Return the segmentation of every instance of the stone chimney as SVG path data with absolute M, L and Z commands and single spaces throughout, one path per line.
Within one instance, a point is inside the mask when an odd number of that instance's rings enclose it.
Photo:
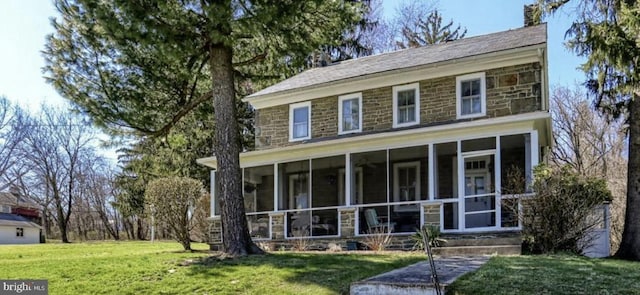
M 529 5 L 524 5 L 524 25 L 525 27 L 532 26 L 540 24 L 540 16 L 537 12 L 537 4 L 531 4 Z

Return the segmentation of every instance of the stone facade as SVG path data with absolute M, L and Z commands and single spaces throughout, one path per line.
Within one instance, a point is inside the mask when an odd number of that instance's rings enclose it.
M 486 116 L 475 119 L 489 118 L 512 115 L 541 110 L 541 73 L 539 63 L 527 64 L 494 69 L 485 71 L 486 83 Z M 419 81 L 420 95 L 420 125 L 425 126 L 456 122 L 456 76 L 449 76 L 440 78 Z M 256 111 L 256 150 L 262 150 L 300 144 L 306 141 L 289 142 L 289 105 L 281 105 Z M 383 87 L 362 91 L 363 107 L 363 123 L 362 130 L 364 134 L 392 129 L 393 118 L 392 109 L 393 94 L 392 87 Z M 331 96 L 312 100 L 311 107 L 311 127 L 312 141 L 325 139 L 338 138 L 338 96 Z
M 284 239 L 285 237 L 285 225 L 284 223 L 285 213 L 274 212 L 270 213 L 271 221 L 271 238 L 277 240 Z
M 440 210 L 441 205 L 438 203 L 439 204 L 424 204 L 422 205 L 424 210 L 424 224 L 427 225 L 431 225 L 435 226 L 440 227 L 440 216 L 441 208 Z
M 338 209 L 340 216 L 340 237 L 325 238 L 321 237 L 306 238 L 307 250 L 329 250 L 333 247 L 339 247 L 343 251 L 349 249 L 348 243 L 356 242 L 361 245 L 365 245 L 367 241 L 367 236 L 355 236 L 357 210 L 356 207 L 346 207 Z M 271 239 L 255 241 L 262 247 L 272 251 L 281 249 L 288 250 L 294 249 L 296 244 L 301 244 L 294 239 L 285 239 L 285 212 L 272 212 L 269 213 L 271 221 Z M 218 251 L 222 249 L 222 230 L 220 216 L 209 219 L 209 226 L 210 238 L 209 242 L 211 250 Z M 403 233 L 401 234 L 392 235 L 386 249 L 391 250 L 412 250 L 416 241 L 412 237 L 413 233 Z M 424 216 L 425 224 L 439 225 L 440 219 L 440 204 L 426 203 L 422 205 L 425 213 Z
M 344 209 L 339 209 L 340 215 L 341 236 L 346 238 L 350 238 L 355 236 L 356 213 L 356 208 L 342 208 Z

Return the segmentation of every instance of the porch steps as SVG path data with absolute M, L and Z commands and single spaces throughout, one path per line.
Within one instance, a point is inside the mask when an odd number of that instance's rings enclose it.
M 503 237 L 481 236 L 474 238 L 452 238 L 442 237 L 447 241 L 443 243 L 442 247 L 434 248 L 434 252 L 439 255 L 447 256 L 460 255 L 521 255 L 521 240 L 520 236 L 508 237 Z
M 493 245 L 491 246 L 470 246 L 442 247 L 433 249 L 436 254 L 445 256 L 460 255 L 521 255 L 521 245 Z

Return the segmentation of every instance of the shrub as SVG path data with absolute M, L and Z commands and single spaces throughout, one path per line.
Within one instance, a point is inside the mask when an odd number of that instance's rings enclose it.
M 376 229 L 369 232 L 369 235 L 365 236 L 363 242 L 370 250 L 377 251 L 384 251 L 387 247 L 391 241 L 391 237 L 389 233 L 383 228 L 379 228 L 381 229 Z
M 548 253 L 566 251 L 577 253 L 582 253 L 583 248 L 590 244 L 591 237 L 588 233 L 603 221 L 598 218 L 593 218 L 593 210 L 604 202 L 611 200 L 611 194 L 604 180 L 579 176 L 566 167 L 552 169 L 544 165 L 539 165 L 534 171 L 535 178 L 533 185 L 535 196 L 523 200 L 523 211 L 521 215 L 521 219 L 523 226 L 523 237 L 530 251 L 534 253 Z
M 292 236 L 296 239 L 292 239 L 291 242 L 292 250 L 297 251 L 307 251 L 311 243 L 309 236 L 309 234 L 307 230 L 292 230 Z
M 424 244 L 425 236 L 427 239 L 429 244 L 431 248 L 439 247 L 447 241 L 441 238 L 440 237 L 441 233 L 439 227 L 434 225 L 423 225 L 421 229 L 416 231 L 412 238 L 415 242 L 413 249 L 416 250 L 425 250 Z
M 203 184 L 194 179 L 183 177 L 168 177 L 154 180 L 148 184 L 145 194 L 145 205 L 149 209 L 145 212 L 150 212 L 154 218 L 155 222 L 169 229 L 174 239 L 181 243 L 185 250 L 191 250 L 190 244 L 191 240 L 191 231 L 195 225 L 194 220 L 194 215 L 195 209 L 198 204 L 198 199 L 203 195 Z

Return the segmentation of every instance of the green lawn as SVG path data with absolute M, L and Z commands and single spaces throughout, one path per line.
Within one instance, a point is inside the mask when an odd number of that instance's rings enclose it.
M 50 294 L 343 294 L 348 293 L 349 283 L 413 263 L 426 258 L 421 253 L 353 254 L 348 252 L 337 254 L 280 252 L 267 255 L 237 259 L 217 260 L 210 259 L 203 263 L 181 266 L 185 260 L 197 260 L 210 255 L 203 251 L 198 253 L 182 252 L 179 244 L 175 242 L 103 242 L 97 243 L 53 244 L 13 246 L 0 246 L 0 279 L 49 279 Z M 206 250 L 206 244 L 194 244 L 193 249 Z
M 563 255 L 555 256 L 526 256 L 494 257 L 476 272 L 467 274 L 455 281 L 447 290 L 447 294 L 606 294 L 640 294 L 640 262 L 633 262 L 610 259 L 591 259 L 582 257 Z

